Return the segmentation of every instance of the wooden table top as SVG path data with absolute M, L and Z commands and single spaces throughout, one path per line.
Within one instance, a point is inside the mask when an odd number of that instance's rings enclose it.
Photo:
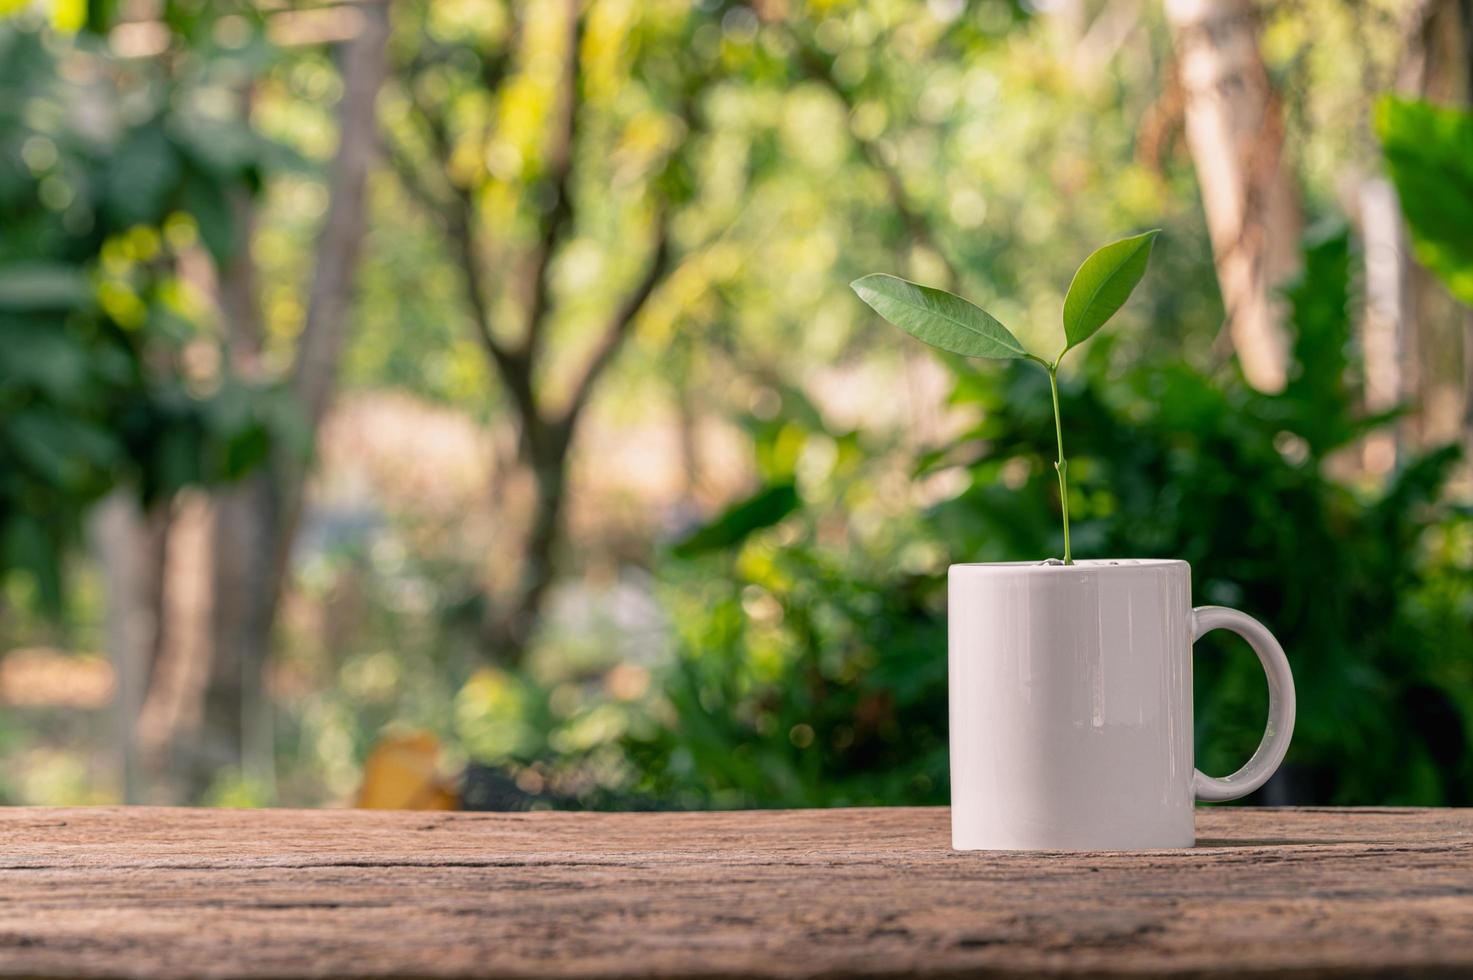
M 0 810 L 0 976 L 839 976 L 1032 975 L 1044 970 L 1112 975 L 1142 973 L 1346 975 L 1400 972 L 1473 973 L 1473 810 L 1200 810 L 1197 849 L 1134 853 L 1042 854 L 950 851 L 944 808 L 641 814 L 487 814 L 93 808 Z

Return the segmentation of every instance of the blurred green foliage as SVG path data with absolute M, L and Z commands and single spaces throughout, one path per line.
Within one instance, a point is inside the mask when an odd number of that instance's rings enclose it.
M 1387 96 L 1377 107 L 1376 123 L 1390 174 L 1397 189 L 1404 214 L 1411 229 L 1418 259 L 1443 279 L 1456 297 L 1473 306 L 1473 193 L 1473 112 Z
M 1351 343 L 1350 249 L 1345 235 L 1332 235 L 1308 247 L 1304 278 L 1292 291 L 1295 370 L 1281 395 L 1255 393 L 1234 374 L 1207 375 L 1169 359 L 1120 366 L 1104 340 L 1088 349 L 1084 370 L 1063 384 L 1064 416 L 1071 419 L 1072 499 L 1078 553 L 1098 557 L 1177 557 L 1192 563 L 1196 602 L 1233 605 L 1272 624 L 1287 650 L 1303 696 L 1287 773 L 1268 792 L 1271 799 L 1320 803 L 1443 803 L 1473 801 L 1473 512 L 1447 503 L 1446 485 L 1461 454 L 1451 445 L 1407 461 L 1383 488 L 1367 491 L 1333 475 L 1335 454 L 1392 418 L 1363 416 Z M 929 455 L 914 476 L 919 484 L 961 482 L 960 491 L 934 504 L 907 538 L 910 551 L 931 547 L 928 571 L 907 575 L 902 552 L 859 552 L 854 537 L 825 534 L 853 487 L 841 470 L 830 477 L 822 499 L 786 521 L 674 575 L 682 651 L 666 692 L 676 717 L 657 736 L 631 745 L 643 774 L 636 787 L 654 798 L 727 807 L 945 801 L 945 562 L 1037 559 L 1060 551 L 1047 380 L 1028 365 L 980 370 L 958 360 L 952 401 L 981 420 L 954 444 Z M 1255 659 L 1215 635 L 1198 644 L 1196 659 L 1198 761 L 1206 772 L 1231 772 L 1253 752 L 1264 722 L 1263 680 Z M 835 434 L 811 429 L 806 438 L 831 439 Z M 730 528 L 731 513 L 711 527 Z
M 24 572 L 41 605 L 54 612 L 61 607 L 63 566 L 90 505 L 117 484 L 130 484 L 146 505 L 165 500 L 186 484 L 232 479 L 260 461 L 269 442 L 274 402 L 235 382 L 203 388 L 191 382 L 190 347 L 209 344 L 196 301 L 175 267 L 178 251 L 200 237 L 222 261 L 237 247 L 227 196 L 250 191 L 259 184 L 258 148 L 246 132 L 177 107 L 189 94 L 145 73 L 115 90 L 105 76 L 63 72 L 58 61 L 66 48 L 29 18 L 0 21 L 0 328 L 0 519 L 0 569 Z M 101 43 L 83 36 L 77 43 L 93 50 Z
M 1254 393 L 1220 355 L 1221 308 L 1191 165 L 1170 132 L 1147 133 L 1169 107 L 1170 41 L 1158 5 L 1146 4 L 1120 56 L 1090 72 L 1044 5 L 1003 0 L 794 0 L 769 18 L 734 0 L 589 3 L 586 169 L 580 169 L 578 232 L 554 265 L 558 343 L 598 316 L 641 254 L 629 235 L 650 182 L 673 201 L 681 260 L 600 393 L 600 437 L 654 430 L 683 399 L 705 429 L 734 437 L 703 449 L 708 466 L 751 477 L 751 493 L 692 529 L 691 502 L 668 508 L 592 486 L 594 508 L 623 509 L 568 556 L 577 603 L 553 609 L 524 672 L 485 666 L 469 634 L 467 610 L 504 550 L 487 546 L 480 510 L 392 460 L 401 496 L 323 518 L 304 547 L 273 662 L 277 785 L 222 782 L 215 802 L 349 800 L 363 759 L 382 732 L 407 725 L 435 732 L 451 753 L 511 774 L 519 791 L 551 805 L 676 806 L 937 802 L 946 800 L 944 569 L 949 561 L 1037 559 L 1061 551 L 1047 380 L 1037 370 L 983 370 L 946 360 L 949 420 L 934 419 L 931 359 L 884 327 L 843 288 L 857 274 L 883 267 L 975 297 L 1040 349 L 1058 349 L 1030 328 L 1054 323 L 1081 243 L 1161 223 L 1163 248 L 1111 337 L 1094 339 L 1061 379 L 1078 553 L 1189 559 L 1197 601 L 1235 604 L 1273 625 L 1297 670 L 1302 716 L 1278 800 L 1375 803 L 1469 802 L 1473 720 L 1473 525 L 1447 482 L 1460 461 L 1452 447 L 1407 460 L 1382 484 L 1348 461 L 1358 439 L 1399 419 L 1363 416 L 1355 345 L 1357 243 L 1338 233 L 1314 239 L 1293 302 L 1296 371 L 1283 394 Z M 155 8 L 168 36 L 160 55 L 123 56 L 107 40 L 114 4 L 61 2 L 50 29 L 27 9 L 0 22 L 0 568 L 31 584 L 5 592 L 6 640 L 36 642 L 12 598 L 29 589 L 55 610 L 88 506 L 117 485 L 151 501 L 244 472 L 293 429 L 281 399 L 222 370 L 221 328 L 188 261 L 230 262 L 241 247 L 233 200 L 255 200 L 266 376 L 284 374 L 302 323 L 341 79 L 329 44 L 271 45 L 266 6 L 166 0 Z M 528 50 L 505 66 L 506 7 L 497 0 L 395 4 L 394 77 L 378 100 L 387 143 L 420 163 L 415 99 L 451 119 L 456 177 L 518 245 L 538 207 L 556 6 L 530 4 Z M 370 181 L 370 227 L 343 376 L 350 392 L 402 390 L 494 431 L 505 415 L 463 312 L 463 288 L 442 228 L 387 165 Z M 1262 8 L 1264 54 L 1285 98 L 1308 213 L 1335 215 L 1341 177 L 1380 168 L 1363 123 L 1402 51 L 1394 4 L 1308 0 Z M 1467 300 L 1467 117 L 1388 102 L 1379 129 L 1422 258 Z M 1263 722 L 1262 677 L 1248 651 L 1214 635 L 1197 646 L 1199 764 L 1225 773 L 1250 754 Z M 56 733 L 10 707 L 0 718 L 1 796 L 55 802 L 15 760 Z M 378 429 L 346 452 L 366 455 L 389 438 Z M 83 765 L 48 783 L 85 784 Z M 495 92 L 483 82 L 491 68 L 510 70 Z

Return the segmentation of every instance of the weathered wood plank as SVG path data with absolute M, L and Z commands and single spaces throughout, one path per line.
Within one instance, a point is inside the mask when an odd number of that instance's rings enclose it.
M 945 810 L 902 809 L 683 814 L 434 814 L 325 811 L 214 811 L 150 809 L 0 810 L 0 976 L 836 976 L 1032 975 L 1039 972 L 1345 975 L 1402 972 L 1473 973 L 1473 810 L 1201 810 L 1197 850 L 1132 854 L 1009 854 L 949 851 Z

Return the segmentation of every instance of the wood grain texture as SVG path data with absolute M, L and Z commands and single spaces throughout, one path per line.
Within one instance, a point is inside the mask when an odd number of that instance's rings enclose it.
M 945 809 L 909 809 L 653 814 L 506 814 L 137 809 L 0 809 L 0 976 L 766 976 L 779 977 L 1088 974 L 1272 974 L 1312 976 L 1473 973 L 1473 810 L 1201 810 L 1197 849 L 1111 855 L 950 852 Z

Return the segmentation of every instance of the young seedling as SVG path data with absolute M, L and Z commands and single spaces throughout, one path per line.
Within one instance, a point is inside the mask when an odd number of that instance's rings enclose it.
M 1024 359 L 1040 365 L 1048 374 L 1052 396 L 1058 457 L 1055 463 L 1061 496 L 1065 564 L 1073 564 L 1070 544 L 1067 463 L 1064 452 L 1056 372 L 1064 355 L 1093 335 L 1122 307 L 1145 273 L 1157 229 L 1101 247 L 1086 259 L 1074 276 L 1063 304 L 1064 347 L 1052 362 L 1027 350 L 1007 328 L 988 313 L 954 294 L 884 274 L 870 274 L 850 284 L 859 297 L 887 320 L 929 345 L 963 356 L 994 359 Z

